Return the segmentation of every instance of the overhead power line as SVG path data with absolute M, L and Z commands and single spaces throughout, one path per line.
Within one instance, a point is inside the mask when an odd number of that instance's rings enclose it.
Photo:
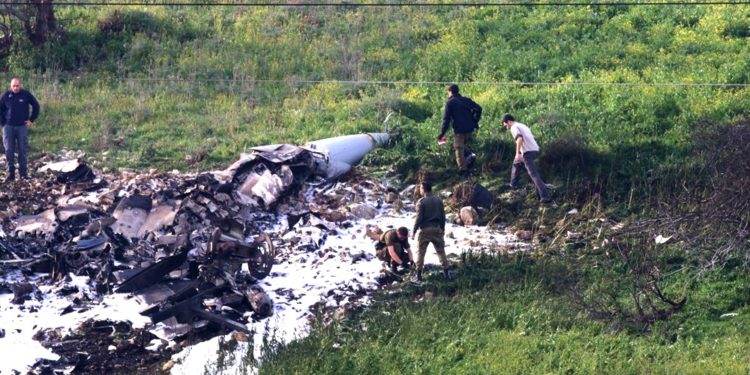
M 750 83 L 703 83 L 681 82 L 519 82 L 497 81 L 402 81 L 380 80 L 310 80 L 288 79 L 260 79 L 246 78 L 242 79 L 222 78 L 147 78 L 125 77 L 112 77 L 101 81 L 140 82 L 180 82 L 215 83 L 286 84 L 291 85 L 314 84 L 366 85 L 447 85 L 451 84 L 518 87 L 531 86 L 604 86 L 627 87 L 692 87 L 727 88 L 745 88 L 750 87 Z M 36 78 L 40 80 L 45 80 L 45 78 Z
M 640 6 L 700 6 L 723 5 L 750 5 L 750 1 L 685 1 L 671 2 L 647 1 L 583 2 L 471 2 L 449 3 L 402 2 L 382 3 L 343 2 L 339 3 L 318 2 L 302 3 L 270 3 L 237 1 L 239 2 L 154 2 L 98 1 L 85 2 L 81 1 L 58 1 L 53 4 L 59 7 L 84 7 L 89 6 L 93 7 L 106 6 L 145 6 L 164 7 L 187 6 L 214 7 L 290 7 L 299 8 L 322 7 L 560 7 L 569 6 L 574 7 L 597 6 L 613 6 L 617 7 Z M 30 1 L 14 0 L 2 2 L 6 5 L 29 5 Z

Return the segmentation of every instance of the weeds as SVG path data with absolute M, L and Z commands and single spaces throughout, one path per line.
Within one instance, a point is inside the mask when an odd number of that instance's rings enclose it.
M 324 327 L 315 327 L 310 337 L 290 344 L 266 360 L 261 367 L 260 374 L 291 373 L 305 374 L 320 373 L 333 374 L 356 373 L 375 374 L 420 373 L 639 373 L 646 369 L 652 373 L 671 373 L 681 371 L 717 374 L 728 368 L 733 373 L 745 371 L 747 339 L 742 337 L 750 328 L 746 315 L 732 322 L 724 322 L 718 331 L 707 329 L 688 337 L 686 330 L 709 325 L 711 320 L 695 316 L 702 313 L 702 304 L 708 301 L 710 293 L 693 289 L 695 305 L 685 304 L 675 324 L 660 322 L 652 323 L 652 334 L 612 330 L 611 325 L 592 321 L 569 301 L 565 286 L 567 268 L 559 257 L 539 257 L 526 254 L 499 256 L 482 253 L 467 253 L 462 256 L 452 289 L 427 283 L 423 289 L 405 290 L 401 298 L 376 298 L 376 304 L 353 318 Z M 732 333 L 725 331 L 731 327 L 741 327 Z M 684 319 L 686 315 L 694 316 L 689 322 Z

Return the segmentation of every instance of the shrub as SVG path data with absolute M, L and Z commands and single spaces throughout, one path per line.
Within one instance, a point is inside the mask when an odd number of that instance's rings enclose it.
M 539 159 L 540 166 L 546 171 L 552 171 L 557 174 L 567 174 L 568 177 L 590 177 L 600 172 L 603 156 L 588 146 L 578 137 L 571 135 L 566 135 L 555 139 L 546 144 L 543 151 L 543 155 Z
M 123 31 L 125 27 L 125 22 L 124 17 L 122 12 L 116 10 L 103 19 L 99 20 L 97 23 L 97 27 L 101 33 L 119 33 Z

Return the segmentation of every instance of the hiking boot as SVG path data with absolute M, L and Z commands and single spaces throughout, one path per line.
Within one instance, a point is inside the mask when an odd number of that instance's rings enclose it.
M 416 281 L 422 282 L 423 280 L 422 274 L 422 270 L 417 270 L 416 276 L 415 277 Z
M 553 200 L 550 198 L 551 199 L 542 200 L 539 202 L 543 205 L 553 205 L 555 204 Z
M 471 153 L 465 158 L 466 162 L 467 168 L 471 168 L 473 167 L 476 160 L 476 155 L 475 153 Z
M 500 185 L 500 191 L 512 191 L 521 189 L 521 187 L 519 186 L 515 186 L 509 183 L 505 184 Z
M 460 173 L 461 178 L 467 179 L 470 178 L 471 174 L 470 174 L 469 170 L 461 170 Z

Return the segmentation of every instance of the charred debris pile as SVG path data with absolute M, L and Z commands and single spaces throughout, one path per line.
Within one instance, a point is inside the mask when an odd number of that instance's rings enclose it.
M 148 307 L 141 313 L 168 327 L 166 337 L 177 341 L 186 337 L 209 337 L 233 330 L 250 334 L 246 323 L 273 315 L 273 302 L 256 281 L 269 275 L 277 254 L 277 246 L 307 246 L 300 237 L 271 238 L 279 215 L 286 215 L 290 228 L 303 222 L 314 226 L 316 221 L 345 222 L 368 206 L 352 204 L 352 197 L 305 193 L 301 187 L 305 184 L 325 183 L 344 174 L 369 151 L 387 141 L 387 134 L 374 134 L 332 138 L 355 137 L 362 145 L 349 152 L 326 139 L 305 146 L 277 145 L 254 148 L 225 170 L 191 175 L 122 172 L 117 176 L 98 173 L 86 164 L 81 154 L 67 153 L 45 156 L 31 163 L 36 178 L 7 185 L 0 192 L 0 276 L 12 272 L 49 275 L 39 282 L 65 285 L 69 275 L 86 276 L 100 297 L 109 293 L 132 293 Z M 27 299 L 42 298 L 35 283 L 25 282 L 0 282 L 0 288 L 14 293 L 14 303 L 23 304 Z M 70 309 L 86 309 L 86 301 L 78 300 Z M 38 340 L 52 339 L 39 332 Z M 76 289 L 71 285 L 58 290 Z

